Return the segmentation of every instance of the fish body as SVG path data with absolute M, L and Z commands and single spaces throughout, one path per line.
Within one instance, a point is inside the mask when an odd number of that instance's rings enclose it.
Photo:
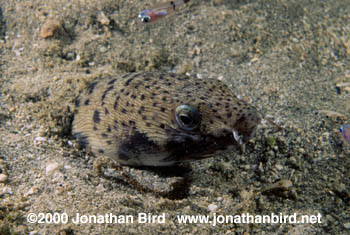
M 122 165 L 137 166 L 169 166 L 186 161 L 203 159 L 212 156 L 215 152 L 226 149 L 231 146 L 238 146 L 251 138 L 261 118 L 255 108 L 234 96 L 229 88 L 222 82 L 216 79 L 200 79 L 180 74 L 161 72 L 141 72 L 128 74 L 120 77 L 98 79 L 89 85 L 76 101 L 76 112 L 73 124 L 73 134 L 81 146 L 90 149 L 93 154 L 99 156 L 104 155 L 113 159 Z
M 341 133 L 344 138 L 345 142 L 348 142 L 346 143 L 350 144 L 350 124 L 344 124 L 346 125 L 342 125 L 339 129 Z
M 147 9 L 141 12 L 138 17 L 139 17 L 139 21 L 143 23 L 148 23 L 156 21 L 174 12 L 181 6 L 189 2 L 191 0 L 179 0 L 175 1 L 172 1 L 158 4 L 149 9 Z

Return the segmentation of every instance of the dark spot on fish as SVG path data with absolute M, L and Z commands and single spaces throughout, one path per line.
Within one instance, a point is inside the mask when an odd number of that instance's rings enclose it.
M 99 123 L 100 121 L 100 112 L 97 110 L 95 110 L 93 115 L 93 119 L 94 123 Z
M 78 144 L 81 148 L 87 148 L 88 144 L 89 144 L 87 136 L 86 136 L 80 132 L 76 133 L 73 134 L 73 135 L 76 140 L 77 140 Z
M 125 83 L 125 84 L 123 85 L 128 86 L 134 78 L 133 76 L 132 78 L 128 79 Z
M 106 107 L 105 109 L 105 115 L 108 115 L 109 113 L 109 111 Z
M 102 100 L 103 102 L 109 91 L 111 91 L 114 87 L 115 86 L 111 86 L 107 88 L 103 94 L 101 98 L 101 102 Z
M 145 107 L 143 106 L 141 106 L 138 111 L 138 114 L 142 114 L 142 113 L 145 109 Z
M 118 96 L 115 101 L 113 106 L 115 110 L 117 109 L 120 97 Z
M 88 87 L 88 94 L 91 94 L 94 90 L 95 86 L 96 88 L 97 82 L 95 82 L 91 83 Z
M 80 98 L 79 97 L 75 99 L 75 105 L 76 107 L 80 107 Z
M 109 136 L 105 133 L 103 133 L 100 135 L 104 138 L 107 138 Z
M 155 152 L 155 150 L 159 148 L 157 144 L 148 137 L 147 136 L 147 135 L 136 130 L 135 130 L 130 138 L 122 142 L 121 141 L 120 147 L 118 153 L 119 158 L 123 159 L 121 160 L 126 160 L 132 157 L 138 156 L 141 153 L 151 153 Z M 122 158 L 125 157 L 128 156 L 127 158 Z
M 98 149 L 98 152 L 102 154 L 104 153 L 104 150 L 102 149 Z
M 114 83 L 116 80 L 117 82 L 117 79 L 113 79 L 109 81 L 108 84 L 109 85 L 115 84 Z
M 126 112 L 128 111 L 124 108 L 120 111 L 124 114 L 128 113 Z
M 89 105 L 90 101 L 90 99 L 86 99 L 84 103 L 86 106 Z

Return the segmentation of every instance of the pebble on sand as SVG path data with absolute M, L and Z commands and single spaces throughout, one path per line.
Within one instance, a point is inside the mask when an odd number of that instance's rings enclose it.
M 345 229 L 350 229 L 350 222 L 346 223 L 343 225 Z
M 4 174 L 0 174 L 0 183 L 2 183 L 6 181 L 8 177 L 8 176 Z
M 62 167 L 62 165 L 56 162 L 51 162 L 53 163 L 49 163 L 46 167 L 46 175 L 50 175 L 54 173 L 54 172 Z
M 49 20 L 45 22 L 41 28 L 40 32 L 40 36 L 45 39 L 52 37 L 56 34 L 61 30 L 62 26 L 60 22 L 56 20 Z
M 213 213 L 217 211 L 215 210 L 217 210 L 218 206 L 214 204 L 210 204 L 209 203 L 208 208 L 210 211 L 211 212 Z

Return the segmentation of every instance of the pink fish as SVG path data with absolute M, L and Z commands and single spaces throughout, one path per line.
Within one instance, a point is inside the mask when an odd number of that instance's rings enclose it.
M 341 129 L 339 129 L 343 136 L 345 140 L 349 145 L 350 143 L 350 124 L 347 124 L 343 125 L 339 128 Z
M 141 12 L 138 17 L 141 22 L 146 23 L 153 22 L 162 18 L 172 13 L 181 6 L 184 5 L 190 1 L 191 0 L 176 0 L 178 1 L 173 1 L 162 3 L 156 5 L 150 9 L 147 9 Z

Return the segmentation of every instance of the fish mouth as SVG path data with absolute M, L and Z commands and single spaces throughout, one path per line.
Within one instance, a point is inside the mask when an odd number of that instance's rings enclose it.
M 261 120 L 260 114 L 256 113 L 251 113 L 247 115 L 243 115 L 240 119 L 238 119 L 232 127 L 232 134 L 235 141 L 239 144 L 245 143 L 249 141 L 255 134 L 258 126 Z
M 206 158 L 210 157 L 217 152 L 229 149 L 231 147 L 241 147 L 245 142 L 248 138 L 237 131 L 233 129 L 224 129 L 222 134 L 219 136 L 210 135 L 194 138 L 188 138 L 184 139 L 180 138 L 174 138 L 167 144 L 166 148 L 169 153 L 169 158 L 164 159 L 167 161 L 173 160 L 171 161 L 179 162 L 191 160 L 197 160 Z
M 256 126 L 252 128 L 251 129 L 249 132 L 245 132 L 241 134 L 240 132 L 234 129 L 232 129 L 232 134 L 233 138 L 237 144 L 241 145 L 247 142 L 254 136 L 256 132 L 257 126 Z

